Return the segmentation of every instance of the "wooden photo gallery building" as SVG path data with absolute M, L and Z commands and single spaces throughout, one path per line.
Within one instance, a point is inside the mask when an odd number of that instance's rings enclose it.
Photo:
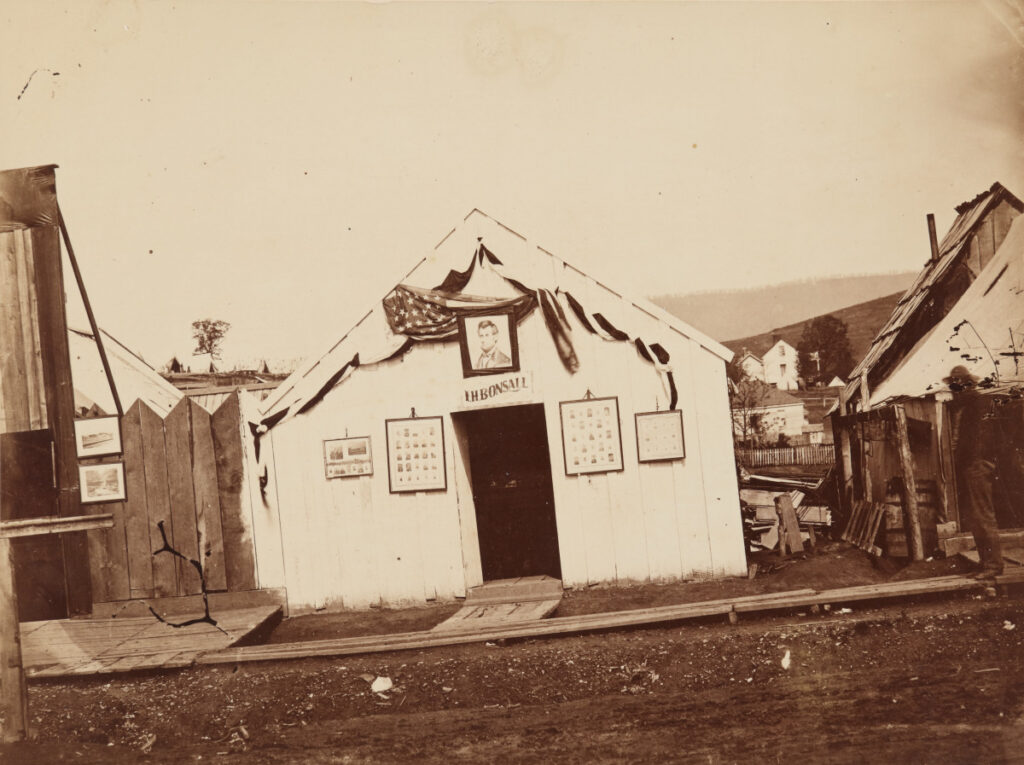
M 476 209 L 324 353 L 308 360 L 250 415 L 257 465 L 246 472 L 253 483 L 253 534 L 261 588 L 285 588 L 291 611 L 448 600 L 485 581 L 543 574 L 560 579 L 565 586 L 746 574 L 725 370 L 728 349 L 646 301 L 629 299 Z

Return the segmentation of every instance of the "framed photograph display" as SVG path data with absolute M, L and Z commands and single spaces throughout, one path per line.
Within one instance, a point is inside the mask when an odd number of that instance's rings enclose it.
M 386 419 L 389 486 L 391 493 L 440 490 L 447 490 L 443 418 L 439 416 L 407 419 Z
M 575 475 L 623 470 L 621 435 L 617 397 L 608 397 L 559 402 L 566 475 Z
M 515 321 L 512 310 L 483 315 L 458 317 L 459 338 L 464 377 L 514 372 L 519 371 L 519 355 Z
M 638 456 L 639 462 L 648 462 L 685 459 L 685 445 L 682 414 L 680 410 L 665 411 L 637 413 L 635 415 Z
M 327 440 L 323 441 L 324 451 L 325 473 L 327 479 L 366 476 L 373 475 L 372 455 L 369 436 L 362 436 Z
M 81 502 L 85 504 L 92 503 L 106 503 L 126 500 L 124 462 L 83 465 L 79 465 Z
M 95 418 L 74 420 L 76 451 L 78 458 L 84 458 L 120 454 L 122 450 L 120 428 L 120 418 L 115 415 Z

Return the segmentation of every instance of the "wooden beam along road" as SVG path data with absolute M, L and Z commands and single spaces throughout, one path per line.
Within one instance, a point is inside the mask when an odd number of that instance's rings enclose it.
M 354 637 L 281 644 L 255 645 L 201 653 L 196 658 L 196 663 L 208 665 L 318 657 L 329 657 L 417 649 L 508 639 L 566 635 L 636 626 L 660 624 L 724 615 L 734 624 L 740 614 L 865 601 L 889 600 L 918 596 L 986 589 L 992 585 L 963 576 L 946 576 L 933 578 L 817 591 L 808 589 L 644 609 L 525 621 L 504 626 L 489 624 L 483 627 Z M 997 578 L 997 585 L 1024 583 L 1024 569 Z

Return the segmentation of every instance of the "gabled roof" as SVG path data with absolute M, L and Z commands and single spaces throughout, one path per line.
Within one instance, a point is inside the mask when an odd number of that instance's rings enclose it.
M 871 392 L 871 404 L 876 405 L 901 397 L 925 395 L 946 389 L 943 379 L 955 365 L 963 365 L 985 385 L 1019 384 L 1024 381 L 1024 215 L 1015 220 L 996 254 L 941 321 L 914 346 L 892 373 Z
M 900 300 L 889 319 L 876 336 L 866 355 L 850 374 L 850 381 L 844 394 L 849 398 L 856 396 L 859 389 L 859 379 L 863 372 L 871 373 L 897 343 L 910 345 L 917 341 L 919 337 L 909 337 L 908 325 L 935 292 L 953 272 L 955 266 L 963 261 L 969 252 L 971 235 L 985 216 L 1005 199 L 1018 211 L 1024 210 L 1024 204 L 997 181 L 987 191 L 956 207 L 958 216 L 939 245 L 939 258 L 928 262 Z
M 755 356 L 760 360 L 773 348 L 780 342 L 784 342 L 795 349 L 798 345 L 803 325 L 802 322 L 797 330 L 790 327 L 774 330 L 770 332 L 737 340 L 724 341 L 724 345 L 735 353 L 741 353 L 745 351 Z
M 384 328 L 382 302 L 385 295 L 381 295 L 341 337 L 322 353 L 311 357 L 302 363 L 263 404 L 262 412 L 266 421 L 286 411 L 297 411 L 333 381 L 337 382 L 346 372 L 345 367 L 353 357 L 353 350 L 346 341 L 359 328 L 379 325 Z M 536 245 L 529 245 L 528 251 L 534 258 L 518 258 L 507 253 L 495 252 L 502 259 L 507 270 L 517 274 L 516 279 L 532 287 L 557 288 L 553 275 L 563 265 L 614 295 L 634 308 L 662 322 L 679 334 L 695 342 L 724 361 L 730 361 L 733 355 L 727 347 L 645 299 L 628 297 L 612 287 L 610 281 L 602 281 Z M 408 283 L 414 285 L 419 281 L 439 283 L 436 279 L 448 272 L 464 269 L 473 255 L 472 251 L 453 253 L 443 258 L 436 254 L 452 236 L 461 231 L 472 231 L 478 234 L 500 230 L 504 236 L 510 234 L 524 243 L 528 242 L 527 238 L 475 207 L 466 215 L 461 224 L 450 231 L 434 248 L 434 254 L 422 258 L 401 278 L 391 283 L 389 289 Z M 491 297 L 504 297 L 495 290 Z M 524 272 L 530 276 L 518 276 Z
M 785 391 L 772 386 L 767 386 L 766 394 L 761 406 L 766 407 L 803 406 L 803 401 Z
M 164 379 L 140 357 L 103 329 L 104 347 L 122 406 L 125 410 L 137 399 L 143 400 L 156 411 L 166 413 L 183 397 L 182 393 Z M 80 402 L 88 405 L 95 403 L 106 413 L 114 414 L 113 400 L 94 337 L 90 331 L 68 328 L 68 335 L 74 389 Z
M 756 406 L 745 407 L 743 408 L 756 409 L 775 407 L 800 406 L 804 408 L 804 403 L 802 399 L 792 395 L 786 391 L 779 389 L 772 385 L 756 379 L 752 380 L 749 379 L 741 384 L 755 386 L 761 390 L 758 394 L 760 401 Z

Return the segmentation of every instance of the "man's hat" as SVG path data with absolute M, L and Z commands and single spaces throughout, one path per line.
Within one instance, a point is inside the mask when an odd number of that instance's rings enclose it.
M 956 365 L 951 370 L 948 376 L 943 379 L 944 384 L 958 384 L 962 385 L 966 383 L 977 384 L 980 380 L 970 372 L 965 365 Z

